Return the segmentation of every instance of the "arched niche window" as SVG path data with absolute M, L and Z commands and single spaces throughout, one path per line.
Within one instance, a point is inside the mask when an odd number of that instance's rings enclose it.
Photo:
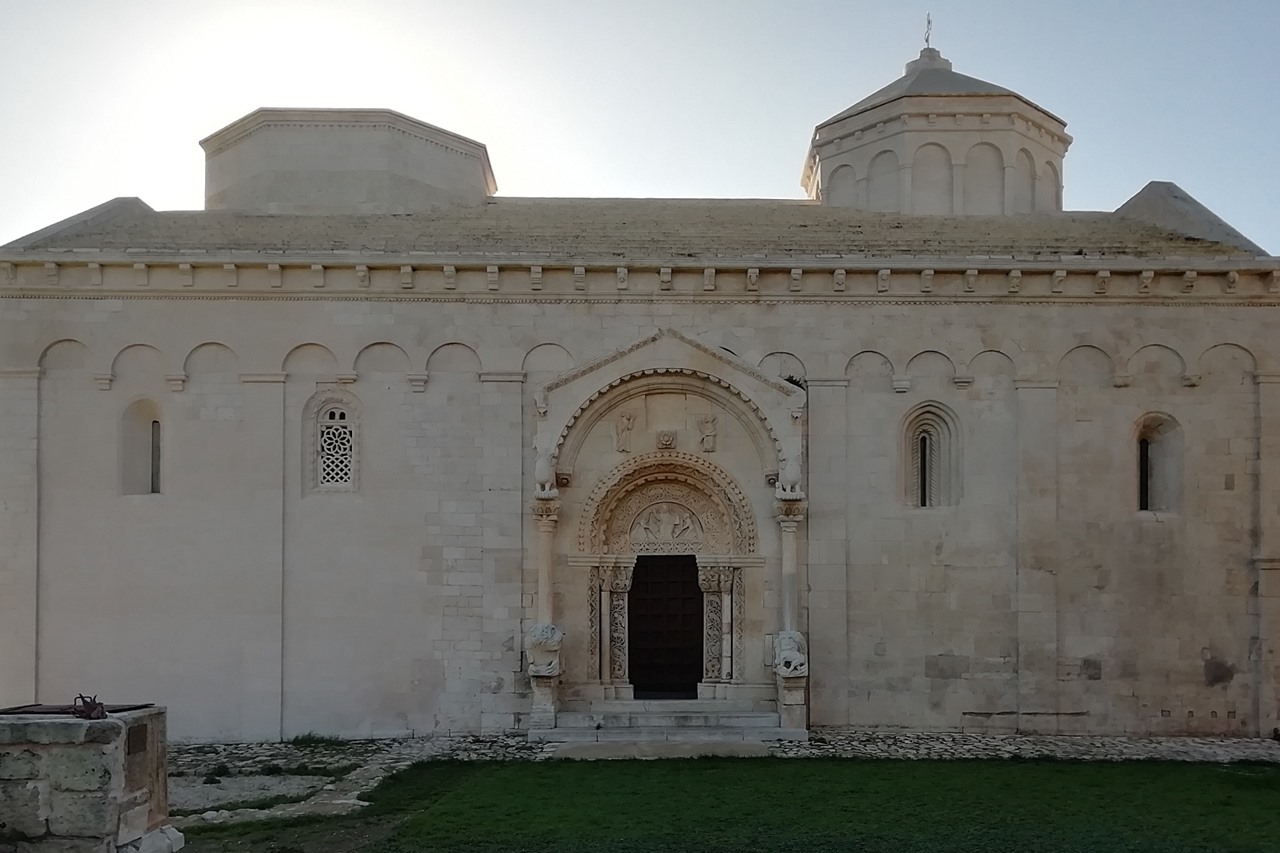
M 940 404 L 928 403 L 914 409 L 907 417 L 903 434 L 904 447 L 903 452 L 905 479 L 904 488 L 906 501 L 909 506 L 925 508 L 953 505 L 958 502 L 960 491 L 958 429 L 954 415 Z
M 144 399 L 133 402 L 126 408 L 121 420 L 120 439 L 120 457 L 121 493 L 129 495 L 160 494 L 162 490 L 162 457 L 163 423 L 159 406 L 153 401 Z
M 320 392 L 309 401 L 304 413 L 306 466 L 309 487 L 315 491 L 328 492 L 355 491 L 358 485 L 359 461 L 358 406 L 353 395 L 336 388 Z
M 1173 418 L 1165 414 L 1153 413 L 1144 416 L 1138 423 L 1135 442 L 1136 460 L 1137 499 L 1139 511 L 1174 512 L 1181 506 L 1183 458 L 1183 441 L 1181 428 Z

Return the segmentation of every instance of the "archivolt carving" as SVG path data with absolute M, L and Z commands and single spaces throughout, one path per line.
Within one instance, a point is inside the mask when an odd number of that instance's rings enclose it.
M 729 474 L 697 455 L 675 451 L 661 451 L 641 456 L 619 465 L 597 485 L 585 503 L 579 534 L 578 548 L 583 553 L 671 553 L 754 554 L 758 545 L 754 517 L 747 499 Z
M 557 475 L 569 477 L 582 441 L 593 425 L 626 400 L 649 393 L 672 391 L 697 394 L 721 404 L 729 414 L 738 419 L 756 444 L 767 474 L 774 474 L 773 465 L 782 448 L 782 440 L 760 405 L 749 396 L 724 379 L 704 372 L 686 368 L 664 368 L 639 370 L 614 380 L 594 393 L 577 408 L 555 439 L 554 455 Z M 625 391 L 618 391 L 619 396 L 611 393 L 626 385 L 631 386 Z M 599 401 L 608 394 L 611 400 L 603 405 Z M 599 410 L 588 416 L 588 410 L 594 408 Z M 791 394 L 798 389 L 786 386 Z M 578 436 L 571 441 L 571 434 Z

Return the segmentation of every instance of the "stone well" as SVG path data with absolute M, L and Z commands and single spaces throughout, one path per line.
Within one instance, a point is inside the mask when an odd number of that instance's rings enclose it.
M 83 720 L 43 705 L 0 712 L 0 853 L 170 853 L 184 846 L 182 834 L 168 824 L 166 760 L 166 712 L 162 707 L 145 707 L 108 714 L 106 719 Z

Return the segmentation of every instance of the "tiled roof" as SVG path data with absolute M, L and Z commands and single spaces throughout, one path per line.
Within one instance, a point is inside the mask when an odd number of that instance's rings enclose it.
M 122 200 L 100 208 L 104 213 L 40 232 L 7 248 L 31 251 L 83 249 L 165 252 L 276 251 L 299 254 L 332 252 L 395 253 L 422 252 L 448 256 L 512 256 L 695 260 L 723 258 L 781 259 L 852 256 L 1038 257 L 1075 256 L 1130 258 L 1241 256 L 1240 248 L 1188 236 L 1108 213 L 1079 212 L 1017 216 L 914 216 L 847 210 L 804 201 L 770 200 L 562 199 L 498 198 L 477 207 L 457 206 L 404 215 L 271 215 L 218 211 L 154 212 L 139 202 Z

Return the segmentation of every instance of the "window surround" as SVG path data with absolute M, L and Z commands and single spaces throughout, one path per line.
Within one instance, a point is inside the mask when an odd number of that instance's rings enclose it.
M 356 397 L 345 389 L 326 388 L 320 390 L 308 400 L 303 412 L 303 461 L 306 492 L 315 493 L 358 492 L 361 456 L 360 408 Z M 341 464 L 345 454 L 346 465 Z
M 929 401 L 914 407 L 905 417 L 900 435 L 902 444 L 901 453 L 903 472 L 903 493 L 906 504 L 913 508 L 928 509 L 957 505 L 961 492 L 961 475 L 958 419 L 950 409 L 936 402 Z

